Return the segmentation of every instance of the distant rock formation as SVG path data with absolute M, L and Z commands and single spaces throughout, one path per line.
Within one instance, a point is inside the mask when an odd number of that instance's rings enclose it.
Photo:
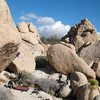
M 76 49 L 76 52 L 80 52 L 80 51 L 83 47 L 88 45 L 92 42 L 95 42 L 99 40 L 99 38 L 96 31 L 95 27 L 91 24 L 92 23 L 87 20 L 89 19 L 83 19 L 83 21 L 82 19 L 80 23 L 75 25 L 76 26 L 71 27 L 71 28 L 67 35 L 66 35 L 61 39 L 62 41 L 70 43 L 74 45 Z
M 17 29 L 18 29 L 21 35 L 22 41 L 24 41 L 24 42 L 29 48 L 34 56 L 34 57 L 42 55 L 44 55 L 45 51 L 44 53 L 44 49 L 42 45 L 43 44 L 41 40 L 40 41 L 40 37 L 36 27 L 34 27 L 36 26 L 29 22 L 22 22 L 17 25 Z

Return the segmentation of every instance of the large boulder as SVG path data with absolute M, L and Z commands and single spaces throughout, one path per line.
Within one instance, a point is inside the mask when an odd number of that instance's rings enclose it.
M 54 44 L 56 45 L 52 45 L 49 49 L 47 55 L 48 60 L 51 65 L 55 70 L 64 74 L 68 74 L 72 72 L 77 71 L 84 73 L 88 78 L 95 78 L 95 74 L 93 70 L 86 64 L 87 63 L 83 61 L 85 60 L 83 60 L 76 54 L 74 50 L 69 47 L 69 43 L 67 47 L 67 43 L 66 45 L 60 44 Z
M 0 71 L 4 70 L 9 64 L 16 56 L 19 46 L 20 42 L 21 42 L 21 38 L 19 33 L 16 28 L 12 20 L 12 18 L 8 7 L 5 0 L 0 0 Z
M 79 52 L 82 47 L 87 45 L 88 42 L 95 42 L 99 40 L 99 38 L 96 31 L 95 27 L 91 24 L 92 23 L 87 20 L 89 19 L 83 19 L 83 21 L 82 19 L 80 23 L 75 25 L 76 26 L 71 27 L 71 28 L 67 35 L 66 35 L 60 40 L 67 42 L 71 43 L 71 44 L 75 45 L 76 51 Z
M 83 73 L 79 72 L 75 72 L 71 74 L 70 77 L 71 87 L 73 91 L 73 96 L 75 96 L 79 88 L 80 87 L 88 83 L 88 81 L 86 77 Z
M 22 42 L 19 48 L 17 57 L 11 62 L 16 66 L 16 67 L 18 71 L 24 71 L 32 73 L 35 69 L 35 60 L 28 46 L 23 42 Z M 11 67 L 10 65 L 9 68 Z

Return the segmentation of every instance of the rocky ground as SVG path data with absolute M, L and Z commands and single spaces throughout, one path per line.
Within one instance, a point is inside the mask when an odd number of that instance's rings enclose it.
M 7 5 L 5 0 L 0 0 L 0 55 L 0 100 L 55 100 L 100 100 L 100 45 L 100 40 L 97 33 L 96 29 L 91 23 L 88 19 L 84 19 L 78 24 L 72 27 L 71 28 L 67 35 L 66 35 L 61 39 L 60 43 L 58 43 L 51 45 L 44 44 L 41 40 L 36 27 L 30 22 L 22 22 L 15 26 L 12 19 L 9 8 Z M 13 88 L 8 88 L 8 83 L 11 79 L 12 80 L 14 85 L 13 87 L 20 86 L 26 86 L 30 89 L 26 91 L 18 90 L 17 90 Z

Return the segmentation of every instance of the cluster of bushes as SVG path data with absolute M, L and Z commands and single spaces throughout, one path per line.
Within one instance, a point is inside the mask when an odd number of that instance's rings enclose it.
M 42 42 L 46 44 L 52 44 L 59 43 L 60 42 L 60 38 L 57 37 L 57 35 L 53 35 L 55 36 L 52 36 L 48 38 L 47 38 L 44 36 L 41 37 Z
M 34 87 L 34 83 L 32 81 L 33 77 L 31 73 L 24 71 L 23 71 L 18 74 L 16 79 L 15 82 L 16 85 L 21 85 L 21 84 L 25 86 L 29 86 Z

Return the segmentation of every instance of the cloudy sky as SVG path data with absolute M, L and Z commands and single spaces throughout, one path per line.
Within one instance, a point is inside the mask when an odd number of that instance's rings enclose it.
M 77 23 L 79 23 L 81 19 L 86 18 L 87 18 L 94 24 L 97 29 L 98 32 L 100 32 L 100 21 L 99 23 L 100 15 L 99 11 L 100 7 L 100 0 L 7 0 L 9 6 L 14 20 L 17 25 L 18 22 L 25 21 L 30 21 L 37 26 L 38 30 L 41 35 L 41 36 L 45 36 L 48 37 L 54 35 L 58 35 L 56 36 L 61 37 L 63 36 L 69 31 L 70 27 Z

